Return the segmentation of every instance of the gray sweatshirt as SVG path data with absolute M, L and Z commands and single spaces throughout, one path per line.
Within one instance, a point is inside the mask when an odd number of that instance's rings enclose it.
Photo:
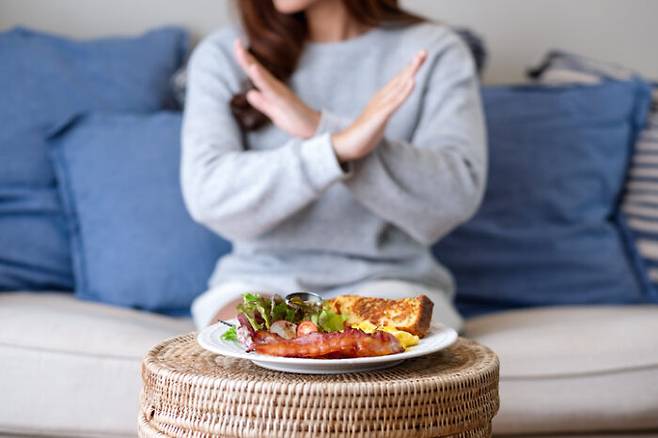
M 289 86 L 310 106 L 322 112 L 321 122 L 314 137 L 306 140 L 294 138 L 271 125 L 243 136 L 227 104 L 246 78 L 232 55 L 233 40 L 240 34 L 233 28 L 210 35 L 200 44 L 191 57 L 182 136 L 182 188 L 189 213 L 196 220 L 234 243 L 233 252 L 219 261 L 210 286 L 236 279 L 283 291 L 295 288 L 318 291 L 340 288 L 366 280 L 397 279 L 419 283 L 451 293 L 453 284 L 450 274 L 432 258 L 429 247 L 475 213 L 482 197 L 486 176 L 486 142 L 478 82 L 470 52 L 457 35 L 444 26 L 428 23 L 406 27 L 378 28 L 352 39 L 334 43 L 307 43 Z M 344 173 L 333 151 L 330 134 L 347 126 L 357 117 L 372 96 L 422 49 L 428 49 L 428 60 L 418 73 L 416 89 L 388 123 L 383 142 L 368 156 L 350 164 L 350 173 Z

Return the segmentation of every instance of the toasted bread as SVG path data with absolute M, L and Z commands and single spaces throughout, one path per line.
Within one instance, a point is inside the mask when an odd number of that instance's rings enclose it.
M 397 299 L 397 300 L 349 295 L 342 295 L 326 301 L 332 310 L 347 317 L 347 323 L 351 325 L 367 320 L 378 326 L 388 326 L 414 334 L 422 338 L 428 333 L 432 315 L 433 303 L 427 296 L 423 295 L 412 298 Z

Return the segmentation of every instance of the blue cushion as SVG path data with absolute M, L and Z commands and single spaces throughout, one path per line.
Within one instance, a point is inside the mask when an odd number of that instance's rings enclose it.
M 48 138 L 77 115 L 90 110 L 116 110 L 151 111 L 161 109 L 171 97 L 169 78 L 181 64 L 187 49 L 187 36 L 181 29 L 163 28 L 136 38 L 111 38 L 80 42 L 19 28 L 0 33 L 0 82 L 3 92 L 0 101 L 0 202 L 0 290 L 34 289 L 69 289 L 73 287 L 67 238 L 55 185 L 54 173 L 48 158 Z
M 62 196 L 71 228 L 72 247 L 77 294 L 80 298 L 174 315 L 187 314 L 192 298 L 204 291 L 217 259 L 230 250 L 230 244 L 194 222 L 189 216 L 184 205 L 179 183 L 180 137 L 181 114 L 163 112 L 152 115 L 118 114 L 95 114 L 82 119 L 58 138 L 53 155 Z
M 484 88 L 483 94 L 489 137 L 490 159 L 488 184 L 482 207 L 473 219 L 433 247 L 434 254 L 452 270 L 456 277 L 458 307 L 468 316 L 501 309 L 531 306 L 596 303 L 635 303 L 644 301 L 648 292 L 643 288 L 642 277 L 618 220 L 618 206 L 631 149 L 638 126 L 643 123 L 648 103 L 648 88 L 635 82 L 611 82 L 595 86 L 547 87 L 541 86 Z
M 654 291 L 648 300 L 658 304 L 658 256 L 655 251 L 658 246 L 658 175 L 658 163 L 655 158 L 658 147 L 658 87 L 653 83 L 652 108 L 643 131 L 638 136 L 630 162 L 622 201 L 622 212 L 621 217 L 629 235 L 635 243 L 638 263 L 645 268 L 647 289 Z M 642 80 L 639 75 L 630 69 L 576 54 L 562 51 L 550 51 L 540 65 L 531 71 L 533 78 L 542 83 L 554 83 L 555 81 L 575 83 L 593 83 L 609 80 Z

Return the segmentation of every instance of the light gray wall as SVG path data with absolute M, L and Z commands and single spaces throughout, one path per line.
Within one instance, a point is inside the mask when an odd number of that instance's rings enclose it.
M 429 17 L 449 23 L 468 26 L 479 32 L 486 38 L 491 56 L 486 81 L 492 83 L 521 81 L 526 68 L 537 62 L 549 48 L 562 48 L 632 67 L 650 77 L 658 79 L 658 0 L 403 0 L 404 5 Z M 89 37 L 112 34 L 136 34 L 156 25 L 175 24 L 184 26 L 200 36 L 233 20 L 229 0 L 0 0 L 0 30 L 20 24 L 76 37 Z

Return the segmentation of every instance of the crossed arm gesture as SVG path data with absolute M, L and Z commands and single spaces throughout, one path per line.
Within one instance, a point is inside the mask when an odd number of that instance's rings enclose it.
M 342 163 L 363 158 L 376 148 L 383 137 L 386 126 L 391 117 L 412 92 L 415 85 L 415 76 L 427 57 L 425 50 L 417 53 L 410 63 L 373 96 L 362 112 L 352 124 L 343 130 L 332 134 L 332 143 L 338 160 Z M 237 39 L 234 45 L 235 56 L 239 64 L 256 88 L 247 93 L 247 99 L 251 105 L 269 117 L 275 126 L 293 136 L 305 139 L 313 136 L 319 123 L 320 113 L 307 105 L 285 84 L 277 79 L 254 58 Z
M 185 116 L 183 125 L 182 184 L 186 204 L 194 219 L 231 240 L 249 240 L 259 237 L 317 200 L 325 190 L 339 180 L 356 200 L 375 215 L 395 225 L 415 240 L 428 246 L 472 215 L 480 203 L 486 180 L 486 137 L 478 83 L 470 54 L 458 40 L 447 36 L 436 44 L 441 53 L 441 69 L 435 65 L 428 80 L 427 96 L 423 98 L 422 115 L 413 136 L 413 142 L 384 138 L 384 132 L 391 118 L 414 90 L 418 72 L 428 57 L 426 50 L 419 51 L 408 64 L 373 96 L 359 115 L 346 128 L 343 121 L 331 124 L 341 127 L 329 135 L 318 135 L 320 113 L 300 99 L 292 90 L 268 71 L 236 41 L 232 49 L 234 57 L 256 87 L 246 95 L 249 102 L 269 117 L 275 126 L 295 138 L 280 147 L 243 154 L 242 140 L 226 101 L 233 93 L 227 82 L 219 79 L 230 54 L 213 43 L 206 44 L 192 58 Z M 347 179 L 339 164 L 353 163 L 355 171 Z

